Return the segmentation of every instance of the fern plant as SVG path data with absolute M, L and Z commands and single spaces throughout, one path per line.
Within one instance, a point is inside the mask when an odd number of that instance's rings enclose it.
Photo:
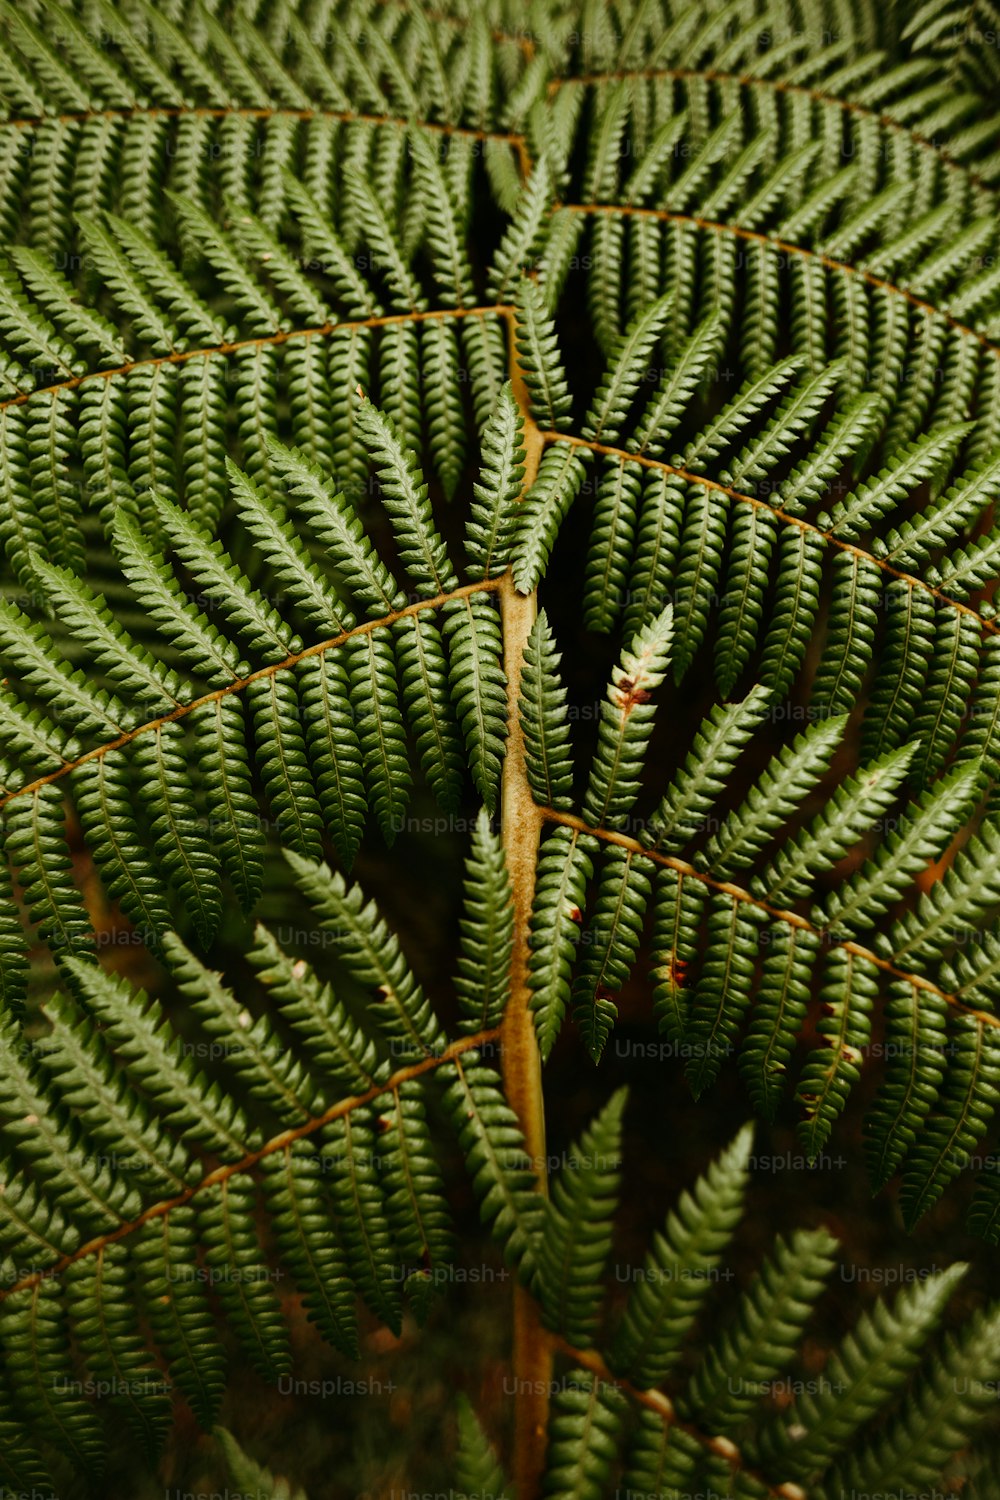
M 278 1496 L 316 1487 L 263 1448 L 226 1373 L 246 1365 L 278 1389 L 308 1360 L 354 1360 L 369 1340 L 449 1327 L 454 1276 L 470 1243 L 460 1171 L 511 1280 L 512 1432 L 497 1450 L 497 1413 L 458 1405 L 447 1481 L 455 1494 L 583 1499 L 617 1492 L 829 1500 L 870 1492 L 994 1494 L 998 1313 L 955 1260 L 832 1327 L 823 1289 L 855 1253 L 857 1202 L 789 1224 L 754 1258 L 733 1249 L 745 1207 L 766 1190 L 749 1124 L 700 1176 L 676 1124 L 753 1113 L 772 1146 L 791 1125 L 808 1164 L 842 1140 L 894 1233 L 956 1212 L 988 1244 L 1000 1240 L 1000 1190 L 989 1143 L 1000 1095 L 1000 659 L 995 606 L 1000 470 L 1000 125 L 994 8 L 830 0 L 533 0 L 302 0 L 0 0 L 0 544 L 0 1052 L 0 1485 L 4 1494 L 100 1494 L 134 1447 L 135 1475 L 187 1468 L 213 1426 L 235 1484 Z M 616 1293 L 610 1255 L 638 1238 L 625 1089 L 604 1080 L 642 1051 L 656 1057 L 679 1198 Z M 588 1125 L 560 1077 L 564 1058 L 599 1100 Z M 636 1167 L 643 1202 L 658 1177 L 647 1140 Z M 557 1173 L 546 1143 L 580 1127 Z

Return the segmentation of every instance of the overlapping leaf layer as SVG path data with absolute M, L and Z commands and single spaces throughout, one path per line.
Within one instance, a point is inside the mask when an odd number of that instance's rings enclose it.
M 825 1232 L 786 1236 L 694 1362 L 689 1338 L 743 1204 L 747 1134 L 676 1208 L 604 1347 L 601 1276 L 611 1242 L 623 1097 L 614 1096 L 546 1200 L 491 1053 L 505 1014 L 528 1004 L 543 1059 L 570 1030 L 595 1062 L 647 974 L 646 1011 L 699 1097 L 734 1059 L 754 1111 L 772 1120 L 794 1098 L 804 1152 L 818 1157 L 870 1059 L 880 1081 L 864 1127 L 873 1186 L 900 1175 L 903 1217 L 913 1225 L 987 1144 L 1000 1096 L 1000 648 L 990 589 L 1000 558 L 1000 127 L 995 7 L 823 0 L 448 3 L 35 0 L 0 7 L 0 664 L 0 1019 L 2 1484 L 17 1494 L 101 1473 L 104 1421 L 66 1375 L 81 1364 L 120 1399 L 135 1436 L 155 1455 L 170 1418 L 169 1383 L 209 1425 L 225 1388 L 218 1310 L 265 1379 L 289 1367 L 278 1268 L 330 1344 L 355 1348 L 357 1295 L 388 1328 L 427 1312 L 452 1240 L 434 1122 L 449 1121 L 492 1232 L 573 1362 L 550 1418 L 546 1494 L 582 1498 L 624 1486 L 646 1494 L 908 1494 L 939 1480 L 988 1403 L 997 1314 L 980 1311 L 952 1343 L 928 1347 L 957 1272 L 867 1312 L 825 1367 L 832 1383 L 778 1415 L 767 1394 L 793 1361 L 833 1254 Z M 360 850 L 396 840 L 429 802 L 472 831 L 447 1027 L 351 872 Z M 248 956 L 261 986 L 248 1001 L 212 955 L 241 960 L 229 924 L 295 888 L 339 955 L 333 984 L 261 926 Z M 110 920 L 160 964 L 168 1003 L 136 991 L 100 954 Z M 475 1418 L 463 1413 L 456 1492 L 502 1494 L 505 1480 Z M 539 839 L 533 890 L 512 889 L 505 856 L 512 805 Z M 998 1177 L 987 1170 L 973 1191 L 970 1224 L 1000 1239 Z M 218 1068 L 199 1069 L 173 1021 L 180 1005 Z M 963 1472 L 985 1497 L 988 1461 L 967 1453 Z

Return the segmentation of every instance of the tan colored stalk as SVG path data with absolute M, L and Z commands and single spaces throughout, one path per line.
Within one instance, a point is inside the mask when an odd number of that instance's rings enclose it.
M 501 787 L 501 835 L 514 897 L 514 937 L 508 1001 L 501 1029 L 502 1069 L 506 1097 L 519 1120 L 541 1191 L 547 1192 L 545 1121 L 540 1058 L 530 1006 L 528 971 L 531 914 L 542 817 L 531 793 L 517 708 L 524 647 L 537 613 L 537 594 L 519 595 L 509 569 L 502 580 L 500 595 L 509 714 L 508 737 Z M 541 1321 L 538 1304 L 527 1289 L 518 1283 L 514 1291 L 512 1354 L 511 1358 L 514 1402 L 513 1484 L 519 1500 L 536 1500 L 543 1472 L 553 1358 L 552 1342 Z M 535 480 L 544 444 L 542 434 L 530 414 L 527 393 L 516 355 L 513 317 L 509 315 L 510 373 L 514 394 L 524 418 L 525 470 L 521 497 Z

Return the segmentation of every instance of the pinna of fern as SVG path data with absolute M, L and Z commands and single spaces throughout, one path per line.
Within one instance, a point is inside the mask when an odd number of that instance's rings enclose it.
M 247 910 L 261 892 L 263 843 L 253 772 L 257 771 L 284 839 L 302 854 L 317 858 L 326 832 L 349 867 L 370 813 L 390 842 L 402 823 L 411 785 L 411 740 L 428 780 L 445 807 L 455 807 L 467 770 L 488 807 L 494 807 L 507 728 L 495 576 L 506 546 L 508 512 L 518 473 L 519 423 L 512 418 L 509 392 L 502 392 L 488 429 L 478 512 L 469 522 L 469 584 L 460 585 L 431 513 L 414 454 L 400 443 L 391 419 L 362 403 L 358 427 L 374 461 L 406 584 L 382 561 L 348 501 L 303 454 L 271 441 L 269 455 L 282 487 L 264 486 L 230 465 L 231 494 L 256 553 L 280 595 L 281 611 L 188 512 L 154 496 L 152 533 L 120 513 L 112 524 L 116 550 L 130 590 L 158 638 L 149 648 L 135 641 L 100 594 L 73 572 L 32 555 L 59 628 L 97 668 L 91 677 L 68 662 L 48 631 L 10 603 L 0 604 L 0 648 L 12 669 L 3 697 L 1 734 L 8 751 L 5 813 L 6 849 L 43 937 L 61 951 L 84 951 L 90 924 L 68 873 L 64 796 L 67 786 L 107 889 L 153 944 L 173 924 L 172 904 L 155 872 L 161 868 L 203 943 L 219 923 L 223 875 Z M 181 570 L 196 581 L 203 603 L 186 597 Z M 16 955 L 5 954 L 13 994 L 19 982 Z M 137 811 L 129 793 L 134 777 L 142 787 Z
M 551 1423 L 546 1493 L 582 1497 L 621 1481 L 640 1492 L 829 1495 L 932 1484 L 971 1426 L 991 1378 L 992 1309 L 914 1371 L 957 1273 L 862 1319 L 830 1371 L 849 1394 L 761 1414 L 756 1392 L 787 1368 L 833 1251 L 821 1229 L 783 1237 L 734 1314 L 684 1352 L 740 1203 L 744 1136 L 671 1217 L 602 1355 L 599 1271 L 611 1242 L 616 1168 L 563 1173 L 540 1203 L 489 1053 L 515 937 L 502 856 L 485 820 L 477 828 L 460 937 L 454 1043 L 377 912 L 322 857 L 352 866 L 369 816 L 392 839 L 420 774 L 446 810 L 469 792 L 494 812 L 506 732 L 518 721 L 542 830 L 528 967 L 540 1045 L 548 1056 L 568 1010 L 599 1058 L 649 923 L 655 1015 L 699 1093 L 735 1051 L 754 1108 L 772 1116 L 815 1008 L 814 1045 L 795 1081 L 804 1149 L 816 1156 L 852 1092 L 885 1007 L 889 1064 L 865 1133 L 873 1182 L 901 1173 L 907 1220 L 927 1210 L 988 1131 L 996 1100 L 998 654 L 992 608 L 980 600 L 1000 547 L 989 513 L 998 474 L 996 123 L 973 92 L 984 80 L 967 37 L 984 10 L 855 6 L 689 7 L 656 1 L 522 11 L 518 3 L 431 18 L 423 6 L 135 10 L 140 25 L 89 40 L 94 16 L 42 0 L 22 15 L 1 6 L 0 90 L 17 122 L 1 128 L 2 538 L 11 574 L 44 610 L 3 610 L 0 641 L 13 682 L 0 697 L 5 855 L 41 936 L 63 964 L 43 1056 L 23 1047 L 24 940 L 10 899 L 0 928 L 11 1182 L 4 1194 L 15 1261 L 54 1271 L 10 1294 L 10 1455 L 19 1489 L 34 1484 L 38 1432 L 96 1468 L 102 1437 L 86 1403 L 52 1403 L 47 1373 L 71 1344 L 95 1373 L 121 1366 L 135 1380 L 129 1422 L 153 1450 L 168 1418 L 162 1385 L 130 1317 L 133 1280 L 147 1286 L 152 1337 L 203 1422 L 214 1419 L 223 1377 L 212 1326 L 168 1258 L 259 1266 L 258 1188 L 308 1314 L 336 1347 L 351 1348 L 355 1290 L 390 1328 L 431 1300 L 426 1266 L 450 1251 L 423 1090 L 432 1071 L 495 1232 L 572 1354 Z M 360 1017 L 296 959 L 259 937 L 276 1004 L 255 1016 L 203 961 L 231 889 L 249 911 L 263 888 L 259 790 L 353 981 L 381 997 Z M 175 972 L 198 1029 L 228 1050 L 223 1081 L 193 1080 L 161 1014 L 89 963 L 89 921 L 72 875 L 65 794 L 109 893 Z M 561 538 L 593 495 L 581 614 L 616 662 L 587 759 L 559 664 L 578 667 L 556 610 Z M 266 1375 L 287 1368 L 282 1315 L 263 1277 L 227 1314 Z M 514 585 L 551 603 L 529 634 L 518 702 L 508 701 L 498 603 Z M 712 653 L 719 701 L 661 762 L 663 705 Z M 585 383 L 560 358 L 568 290 L 583 292 L 606 371 Z M 503 1493 L 505 1480 L 474 1419 L 461 1416 L 460 1492 Z M 475 430 L 483 452 L 459 567 L 455 518 L 431 511 L 428 482 L 460 502 Z M 615 1160 L 625 1100 L 615 1097 L 581 1142 L 581 1158 Z M 793 688 L 810 725 L 764 752 L 764 723 Z M 972 1222 L 995 1239 L 1000 1205 L 988 1173 L 974 1195 Z M 488 197 L 504 219 L 492 258 L 477 215 Z M 132 1179 L 99 1162 L 126 1143 L 141 1166 Z M 960 843 L 950 874 L 923 889 L 927 864 Z M 963 1400 L 953 1377 L 964 1359 L 983 1384 Z M 847 716 L 861 709 L 861 751 L 850 769 Z M 176 1205 L 115 1240 L 154 1203 Z M 409 1064 L 392 1087 L 385 1045 Z M 96 1233 L 106 1245 L 63 1266 Z M 203 1183 L 205 1156 L 229 1175 Z
M 591 629 L 635 631 L 670 601 L 674 608 L 674 674 L 680 681 L 705 640 L 713 640 L 718 687 L 728 695 L 756 656 L 760 680 L 779 697 L 796 681 L 820 614 L 825 560 L 832 564 L 832 591 L 821 667 L 811 687 L 815 710 L 833 714 L 856 703 L 870 662 L 878 667 L 866 737 L 876 749 L 890 749 L 911 737 L 923 742 L 912 773 L 925 781 L 944 765 L 960 734 L 963 703 L 972 722 L 968 741 L 992 762 L 996 699 L 991 665 L 996 640 L 991 607 L 973 608 L 965 601 L 991 574 L 997 542 L 990 531 L 971 544 L 962 541 L 989 506 L 1000 459 L 997 447 L 968 467 L 962 461 L 976 424 L 954 423 L 931 429 L 896 451 L 871 457 L 881 404 L 873 394 L 850 399 L 839 408 L 830 399 L 843 394 L 843 366 L 835 362 L 809 376 L 794 357 L 753 378 L 670 460 L 646 455 L 642 437 L 600 441 L 614 410 L 614 430 L 644 416 L 634 408 L 663 309 L 638 318 L 613 351 L 583 434 L 548 432 L 538 477 L 526 496 L 514 544 L 514 576 L 525 592 L 542 579 L 562 525 L 593 463 L 599 468 L 584 596 L 585 616 Z M 703 368 L 695 363 L 690 384 L 674 379 L 688 364 L 684 349 L 659 376 L 663 390 L 645 398 L 658 426 L 687 417 Z M 544 377 L 527 373 L 533 404 L 564 377 L 557 348 L 551 348 Z M 828 513 L 820 506 L 846 463 L 856 481 Z M 892 523 L 927 483 L 935 496 L 922 513 Z M 884 591 L 889 629 L 881 640 L 877 627 Z
M 545 1494 L 601 1496 L 619 1473 L 632 1489 L 654 1494 L 667 1485 L 684 1493 L 724 1483 L 729 1494 L 834 1497 L 847 1486 L 885 1485 L 903 1494 L 954 1474 L 954 1448 L 983 1422 L 991 1401 L 998 1313 L 995 1306 L 976 1315 L 942 1345 L 940 1327 L 968 1266 L 932 1271 L 866 1309 L 827 1357 L 821 1380 L 792 1378 L 811 1315 L 837 1262 L 838 1243 L 823 1226 L 779 1237 L 712 1337 L 698 1340 L 708 1294 L 745 1212 L 752 1136 L 746 1128 L 670 1213 L 631 1289 L 606 1358 L 593 1347 L 617 1201 L 624 1092 L 613 1097 L 574 1146 L 549 1203 L 539 1286 L 545 1317 L 565 1348 L 552 1409 L 542 1481 Z M 496 1451 L 465 1397 L 458 1408 L 453 1494 L 500 1497 L 511 1492 Z M 220 1434 L 233 1473 L 262 1475 L 226 1432 Z M 959 1459 L 960 1473 L 976 1473 L 978 1444 L 973 1441 Z M 796 1393 L 783 1405 L 772 1394 L 787 1389 Z
M 0 1040 L 4 1061 L 0 1121 L 5 1162 L 0 1231 L 6 1284 L 0 1303 L 0 1342 L 6 1355 L 5 1442 L 0 1474 L 30 1473 L 50 1491 L 49 1467 L 99 1474 L 106 1445 L 102 1418 L 71 1377 L 76 1347 L 96 1379 L 107 1379 L 136 1438 L 155 1458 L 172 1415 L 168 1386 L 155 1372 L 136 1294 L 169 1378 L 204 1425 L 213 1422 L 226 1385 L 226 1364 L 202 1278 L 194 1274 L 201 1255 L 220 1285 L 223 1316 L 253 1367 L 270 1382 L 291 1370 L 291 1347 L 275 1278 L 265 1272 L 272 1253 L 291 1275 L 315 1330 L 344 1354 L 357 1354 L 357 1296 L 379 1319 L 398 1331 L 405 1306 L 424 1319 L 455 1249 L 426 1091 L 435 1084 L 502 1254 L 527 1282 L 537 1276 L 540 1195 L 491 1055 L 507 994 L 512 899 L 502 851 L 484 811 L 475 832 L 467 872 L 467 914 L 455 988 L 460 1028 L 449 1038 L 377 907 L 338 873 L 289 852 L 295 879 L 350 983 L 381 998 L 359 1017 L 327 981 L 259 925 L 248 957 L 268 1003 L 253 1007 L 171 933 L 162 940 L 165 959 L 211 1056 L 227 1059 L 222 1080 L 208 1079 L 157 1001 L 85 958 L 63 958 L 63 989 L 45 1005 L 46 1032 L 32 1041 L 8 1011 Z M 266 1206 L 270 1249 L 261 1242 L 257 1203 Z
M 151 490 L 189 510 L 203 528 L 216 536 L 225 511 L 227 454 L 255 479 L 274 480 L 268 443 L 278 436 L 335 475 L 336 486 L 354 500 L 366 491 L 370 461 L 357 419 L 358 388 L 372 391 L 394 424 L 403 450 L 412 447 L 450 496 L 459 480 L 473 431 L 483 431 L 507 374 L 503 308 L 479 304 L 486 294 L 472 284 L 466 246 L 475 175 L 481 168 L 474 134 L 433 138 L 435 148 L 404 150 L 410 134 L 401 122 L 393 133 L 391 185 L 375 194 L 345 148 L 347 189 L 334 204 L 309 174 L 297 177 L 283 161 L 275 178 L 283 193 L 273 222 L 251 201 L 202 208 L 184 191 L 165 196 L 170 222 L 140 226 L 133 212 L 81 212 L 74 225 L 83 261 L 100 275 L 109 315 L 91 312 L 92 286 L 52 268 L 50 255 L 38 247 L 12 245 L 10 269 L 0 275 L 0 327 L 6 351 L 0 417 L 7 460 L 0 533 L 9 562 L 26 589 L 38 589 L 31 549 L 81 573 L 94 542 L 87 510 L 98 509 L 106 527 L 121 509 L 147 524 Z M 462 395 L 466 379 L 472 392 L 472 422 Z M 232 310 L 233 324 L 212 309 L 221 302 Z M 415 238 L 403 226 L 412 220 L 421 231 Z
M 57 1373 L 68 1366 L 70 1334 L 94 1376 L 106 1375 L 135 1437 L 155 1455 L 170 1417 L 170 1400 L 149 1359 L 129 1289 L 138 1282 L 157 1347 L 202 1423 L 212 1422 L 226 1374 L 201 1280 L 183 1275 L 199 1243 L 218 1274 L 223 1314 L 263 1377 L 273 1381 L 290 1368 L 280 1301 L 264 1269 L 253 1204 L 264 1193 L 276 1246 L 320 1335 L 353 1353 L 356 1291 L 389 1326 L 398 1326 L 401 1283 L 408 1302 L 425 1312 L 436 1281 L 429 1271 L 451 1253 L 442 1183 L 423 1095 L 438 1074 L 488 1222 L 579 1367 L 563 1382 L 553 1409 L 547 1470 L 557 1490 L 568 1468 L 587 1470 L 589 1492 L 599 1493 L 616 1457 L 639 1473 L 659 1471 L 664 1450 L 683 1473 L 709 1476 L 722 1453 L 755 1485 L 796 1483 L 821 1496 L 844 1480 L 931 1481 L 985 1412 L 995 1365 L 995 1311 L 979 1313 L 945 1349 L 944 1366 L 925 1355 L 964 1266 L 933 1273 L 865 1313 L 831 1358 L 837 1376 L 778 1416 L 766 1394 L 795 1358 L 807 1318 L 834 1264 L 835 1240 L 822 1228 L 781 1238 L 724 1325 L 670 1395 L 653 1390 L 677 1370 L 744 1209 L 753 1139 L 749 1127 L 667 1217 L 601 1356 L 605 1271 L 617 1207 L 624 1091 L 613 1097 L 570 1153 L 547 1204 L 531 1183 L 519 1136 L 484 1051 L 493 1030 L 448 1042 L 378 912 L 331 871 L 290 855 L 300 884 L 350 974 L 384 994 L 376 1032 L 358 1023 L 313 970 L 260 928 L 250 958 L 275 1003 L 256 1017 L 175 938 L 165 950 L 199 1023 L 227 1061 L 227 1087 L 207 1086 L 155 1003 L 88 962 L 67 962 L 68 993 L 47 1007 L 51 1029 L 27 1057 L 8 1025 L 3 1114 L 8 1153 L 29 1169 L 7 1180 L 3 1237 L 10 1266 L 33 1265 L 0 1298 L 0 1334 L 9 1359 L 4 1470 L 47 1486 L 52 1438 L 83 1472 L 100 1472 L 103 1437 L 99 1413 Z M 475 911 L 502 914 L 510 897 L 480 861 L 468 866 Z M 89 1147 L 126 1143 L 141 1169 L 126 1187 Z M 468 952 L 481 990 L 489 991 L 503 967 L 490 942 Z M 241 1100 L 254 1100 L 280 1130 L 270 1138 L 249 1125 Z M 30 1098 L 39 1128 L 26 1134 L 19 1117 Z M 402 1283 L 390 1271 L 400 1260 L 413 1268 Z M 491 837 L 484 818 L 477 834 L 482 855 Z M 878 1419 L 895 1397 L 897 1412 L 889 1426 Z M 463 1443 L 480 1441 L 464 1417 Z M 463 1447 L 457 1460 L 463 1471 L 475 1458 Z
M 560 798 L 541 807 L 548 829 L 541 847 L 533 911 L 530 983 L 539 1044 L 548 1056 L 569 1004 L 592 1056 L 599 1059 L 617 1015 L 615 1000 L 637 962 L 646 910 L 652 908 L 654 1009 L 662 1031 L 686 1058 L 690 1085 L 700 1094 L 740 1042 L 740 1069 L 754 1106 L 773 1118 L 816 982 L 821 986 L 820 1039 L 797 1081 L 801 1137 L 810 1157 L 818 1156 L 861 1073 L 878 996 L 911 995 L 912 1004 L 888 1004 L 890 1068 L 869 1122 L 869 1152 L 878 1185 L 902 1169 L 904 1211 L 912 1222 L 935 1201 L 987 1129 L 996 1109 L 997 1031 L 992 1013 L 995 936 L 988 925 L 1000 912 L 993 819 L 985 821 L 958 855 L 952 872 L 913 912 L 887 923 L 887 914 L 923 869 L 965 825 L 980 801 L 984 773 L 977 759 L 961 760 L 896 814 L 916 747 L 911 744 L 882 755 L 842 782 L 819 813 L 789 837 L 787 826 L 827 773 L 844 733 L 846 716 L 820 718 L 770 759 L 740 803 L 720 817 L 714 813 L 766 712 L 769 695 L 759 684 L 741 702 L 712 709 L 651 815 L 636 816 L 646 753 L 667 662 L 670 609 L 627 647 L 608 687 L 589 784 L 578 813 L 573 811 L 570 727 L 552 634 L 542 615 L 526 649 L 520 710 L 531 784 L 537 793 L 557 788 Z M 831 873 L 875 828 L 884 828 L 871 856 L 851 874 L 836 881 Z M 986 1172 L 971 1212 L 974 1225 L 993 1236 L 992 1187 Z M 950 965 L 958 934 L 965 982 L 955 986 Z M 948 1068 L 933 1042 L 942 1032 Z M 662 652 L 651 671 L 644 663 L 651 650 Z

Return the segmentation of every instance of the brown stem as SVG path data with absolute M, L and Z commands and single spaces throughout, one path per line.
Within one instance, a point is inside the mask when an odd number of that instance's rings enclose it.
M 252 683 L 290 669 L 303 660 L 339 648 L 352 639 L 391 627 L 397 620 L 428 610 L 440 608 L 449 601 L 484 591 L 498 591 L 501 586 L 499 580 L 485 580 L 459 587 L 433 598 L 417 601 L 376 619 L 366 621 L 334 637 L 310 646 L 276 663 L 257 670 L 246 677 L 235 679 L 224 687 L 184 703 L 167 713 L 127 731 L 65 763 L 58 769 L 0 797 L 0 811 L 15 799 L 33 794 L 43 786 L 61 780 L 86 762 L 100 758 L 169 723 L 181 720 L 200 707 L 244 690 Z
M 570 82 L 575 86 L 594 86 L 614 81 L 671 79 L 705 81 L 806 98 L 847 114 L 876 121 L 881 128 L 904 136 L 918 147 L 931 153 L 949 170 L 960 173 L 972 184 L 991 194 L 997 193 L 997 186 L 953 155 L 937 141 L 887 114 L 853 100 L 840 97 L 813 86 L 792 83 L 784 79 L 756 76 L 750 73 L 739 74 L 713 69 L 655 66 L 583 75 L 572 79 L 554 78 L 547 87 L 550 97 Z
M 993 634 L 1000 632 L 1000 625 L 984 617 L 972 606 L 957 600 L 941 589 L 930 584 L 916 574 L 909 574 L 863 548 L 845 541 L 811 522 L 789 513 L 767 501 L 711 479 L 702 474 L 642 454 L 559 431 L 547 431 L 542 434 L 545 444 L 561 443 L 619 459 L 623 462 L 666 473 L 711 492 L 723 495 L 731 501 L 768 512 L 783 524 L 817 536 L 834 549 L 848 553 L 872 565 L 887 576 L 905 583 L 910 589 L 919 588 L 958 613 L 968 615 L 975 619 L 986 633 Z
M 591 216 L 636 217 L 683 225 L 716 234 L 726 234 L 746 242 L 760 244 L 785 255 L 815 262 L 830 270 L 859 278 L 875 288 L 904 299 L 912 306 L 927 314 L 941 319 L 960 334 L 975 339 L 995 358 L 1000 358 L 1000 344 L 988 335 L 965 323 L 947 311 L 922 298 L 908 288 L 880 276 L 864 267 L 838 260 L 805 246 L 784 240 L 771 233 L 749 229 L 736 224 L 712 220 L 686 212 L 637 206 L 599 203 L 553 205 L 569 212 Z
M 690 1423 L 678 1419 L 672 1401 L 666 1393 L 655 1388 L 643 1389 L 614 1374 L 600 1354 L 592 1349 L 580 1350 L 557 1335 L 554 1341 L 562 1353 L 606 1383 L 617 1387 L 636 1403 L 656 1413 L 667 1428 L 677 1428 L 685 1432 L 707 1450 L 725 1459 L 733 1471 L 740 1471 L 756 1480 L 771 1495 L 781 1500 L 807 1500 L 804 1491 L 795 1483 L 771 1484 L 747 1464 L 736 1445 L 729 1438 L 707 1434 Z
M 152 1204 L 134 1219 L 123 1223 L 117 1228 L 90 1241 L 52 1264 L 0 1290 L 0 1303 L 14 1293 L 60 1274 L 69 1266 L 101 1251 L 109 1244 L 127 1238 L 151 1220 L 162 1217 L 214 1186 L 236 1175 L 248 1173 L 262 1160 L 315 1133 L 334 1120 L 347 1116 L 385 1094 L 396 1092 L 403 1083 L 435 1070 L 443 1064 L 456 1061 L 463 1055 L 498 1039 L 500 1028 L 492 1028 L 462 1037 L 441 1050 L 399 1070 L 360 1094 L 339 1099 L 320 1115 L 312 1117 L 302 1125 L 287 1129 L 235 1162 L 220 1166 L 174 1197 Z
M 65 112 L 56 115 L 24 116 L 0 121 L 0 125 L 10 129 L 31 130 L 55 122 L 62 124 L 87 123 L 95 119 L 124 120 L 139 118 L 157 118 L 178 119 L 193 117 L 217 119 L 236 117 L 267 121 L 279 117 L 308 121 L 318 119 L 407 129 L 414 128 L 438 134 L 485 141 L 492 139 L 520 147 L 525 138 L 517 133 L 460 126 L 456 124 L 322 107 L 299 107 L 279 105 L 175 105 L 127 105 Z
M 280 330 L 270 334 L 133 360 L 123 365 L 90 371 L 0 400 L 0 411 L 10 406 L 22 405 L 36 398 L 50 396 L 60 391 L 76 389 L 86 383 L 127 376 L 139 368 L 184 364 L 193 360 L 228 356 L 248 348 L 276 347 L 295 340 L 329 337 L 340 330 L 381 328 L 398 324 L 480 317 L 491 315 L 503 316 L 509 310 L 504 304 L 489 304 L 468 308 L 446 308 L 375 315 L 369 317 L 328 323 L 311 327 Z
M 539 809 L 543 821 L 559 824 L 639 854 L 659 865 L 679 872 L 687 878 L 699 881 L 711 890 L 760 910 L 774 920 L 829 940 L 830 945 L 862 958 L 889 975 L 936 995 L 950 1005 L 976 1019 L 980 1024 L 1000 1028 L 1000 1017 L 969 1005 L 957 995 L 946 991 L 924 976 L 902 968 L 853 940 L 837 940 L 831 937 L 828 930 L 818 927 L 800 913 L 774 906 L 756 897 L 749 891 L 733 883 L 718 879 L 677 857 L 665 855 L 618 831 L 592 826 L 577 815 L 546 807 Z
M 524 743 L 517 710 L 524 647 L 537 613 L 537 595 L 517 593 L 510 570 L 503 577 L 500 592 L 509 722 L 501 792 L 502 839 L 514 897 L 514 940 L 510 977 L 510 992 L 501 1030 L 502 1066 L 506 1096 L 519 1121 L 541 1191 L 547 1193 L 544 1105 L 540 1058 L 530 1004 L 528 977 L 531 914 L 542 819 L 528 781 Z M 550 1337 L 542 1325 L 538 1304 L 527 1289 L 519 1284 L 514 1289 L 512 1373 L 515 1388 L 513 1478 L 518 1500 L 535 1500 L 543 1474 L 553 1353 Z M 521 497 L 535 480 L 544 444 L 542 435 L 532 417 L 515 349 L 513 318 L 508 317 L 512 388 L 524 417 L 525 470 Z

